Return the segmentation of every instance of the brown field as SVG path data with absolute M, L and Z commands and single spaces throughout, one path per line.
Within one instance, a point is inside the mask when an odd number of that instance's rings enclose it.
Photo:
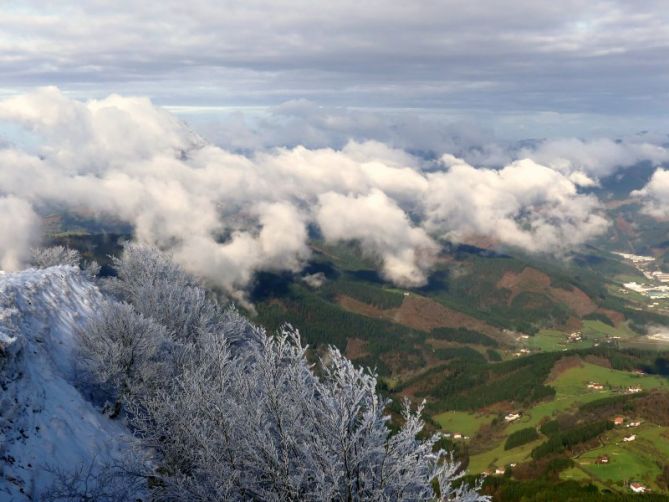
M 369 317 L 381 319 L 387 319 L 387 311 L 360 301 L 349 296 L 340 294 L 341 295 L 337 295 L 337 303 L 346 310 L 351 312 Z
M 412 294 L 405 298 L 401 306 L 393 311 L 392 318 L 395 322 L 415 329 L 426 331 L 441 327 L 452 328 L 465 328 L 495 337 L 501 333 L 498 329 L 478 319 L 445 306 L 428 298 Z
M 370 317 L 388 320 L 421 331 L 428 332 L 435 328 L 443 327 L 450 328 L 465 328 L 498 338 L 503 336 L 500 330 L 478 319 L 445 306 L 433 300 L 414 294 L 405 297 L 401 306 L 395 309 L 383 310 L 359 301 L 345 295 L 338 295 L 337 302 L 346 310 Z
M 547 383 L 553 381 L 559 377 L 563 373 L 572 368 L 577 367 L 582 367 L 583 363 L 580 357 L 575 355 L 561 358 L 555 363 L 547 379 Z
M 358 338 L 352 337 L 347 339 L 347 342 L 345 352 L 346 357 L 352 360 L 368 356 L 370 353 L 366 351 L 368 342 Z
M 625 317 L 622 313 L 608 309 L 603 308 L 599 307 L 596 312 L 606 315 L 614 324 L 617 328 L 621 324 L 625 322 Z
M 571 291 L 559 288 L 551 287 L 551 280 L 548 275 L 538 270 L 526 266 L 521 273 L 506 272 L 498 282 L 497 287 L 501 289 L 508 289 L 511 293 L 507 301 L 509 306 L 518 294 L 525 292 L 544 294 L 555 301 L 564 304 L 578 316 L 581 317 L 597 310 L 597 305 L 581 290 L 575 287 Z

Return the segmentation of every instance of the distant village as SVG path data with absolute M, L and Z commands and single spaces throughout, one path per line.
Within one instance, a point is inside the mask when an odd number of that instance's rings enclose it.
M 643 274 L 645 278 L 652 282 L 649 284 L 643 284 L 636 282 L 628 282 L 623 284 L 625 289 L 636 292 L 653 300 L 662 299 L 669 299 L 669 273 L 654 269 L 656 261 L 654 257 L 637 255 L 619 252 L 615 252 L 616 255 L 620 256 L 633 265 Z M 650 307 L 657 307 L 657 304 L 651 304 Z

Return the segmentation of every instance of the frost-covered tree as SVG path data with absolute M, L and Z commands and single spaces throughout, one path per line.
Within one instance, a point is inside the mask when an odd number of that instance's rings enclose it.
M 414 411 L 405 403 L 403 425 L 393 434 L 388 426 L 387 402 L 376 393 L 376 375 L 354 365 L 333 347 L 316 366 L 310 364 L 298 333 L 288 326 L 273 337 L 231 308 L 221 310 L 195 281 L 158 251 L 130 244 L 116 263 L 119 274 L 113 285 L 115 293 L 129 304 L 112 303 L 101 312 L 84 336 L 83 349 L 100 381 L 111 383 L 127 405 L 129 421 L 144 451 L 155 452 L 154 464 L 158 468 L 144 474 L 154 477 L 152 496 L 157 500 L 252 500 L 285 501 L 434 500 L 433 481 L 439 484 L 442 500 L 478 501 L 487 499 L 468 486 L 457 485 L 458 467 L 444 451 L 434 451 L 439 435 L 418 439 L 424 425 L 420 417 L 421 407 Z M 158 377 L 159 385 L 145 384 L 156 381 L 156 362 L 167 357 L 169 371 Z
M 79 266 L 81 259 L 80 253 L 76 250 L 57 245 L 57 246 L 42 248 L 36 248 L 32 249 L 32 255 L 31 264 L 36 267 L 41 268 L 46 268 L 59 265 Z
M 423 427 L 419 409 L 413 413 L 405 404 L 404 424 L 397 433 L 391 434 L 384 408 L 387 403 L 376 394 L 376 377 L 352 364 L 335 349 L 331 350 L 316 373 L 308 362 L 296 332 L 287 330 L 275 337 L 267 336 L 256 327 L 261 341 L 236 354 L 232 354 L 223 336 L 209 335 L 198 352 L 193 352 L 185 370 L 171 387 L 161 389 L 154 397 L 138 404 L 133 422 L 144 445 L 157 452 L 161 463 L 158 498 L 166 500 L 359 500 L 429 500 L 435 497 L 431 481 L 438 480 L 445 500 L 473 501 L 486 499 L 468 487 L 454 487 L 452 483 L 457 477 L 457 467 L 443 451 L 433 451 L 439 437 L 435 435 L 425 440 L 417 439 Z
M 113 502 L 142 500 L 137 497 L 147 491 L 142 477 L 126 470 L 126 466 L 117 466 L 110 463 L 100 462 L 96 457 L 89 462 L 75 465 L 48 465 L 45 470 L 53 476 L 54 480 L 39 496 L 39 500 L 43 502 Z
M 81 350 L 83 357 L 97 384 L 112 390 L 117 398 L 123 400 L 150 393 L 167 377 L 171 375 L 173 353 L 176 348 L 170 342 L 165 328 L 153 320 L 136 312 L 131 305 L 112 301 L 104 303 L 97 313 L 80 332 Z
M 220 310 L 217 304 L 209 299 L 206 290 L 192 277 L 171 260 L 169 256 L 152 247 L 128 242 L 124 247 L 122 255 L 112 260 L 117 273 L 117 278 L 110 281 L 109 289 L 121 299 L 133 305 L 136 310 L 144 316 L 152 318 L 164 326 L 177 338 L 184 340 L 192 339 L 200 332 L 217 330 L 216 324 L 220 316 Z

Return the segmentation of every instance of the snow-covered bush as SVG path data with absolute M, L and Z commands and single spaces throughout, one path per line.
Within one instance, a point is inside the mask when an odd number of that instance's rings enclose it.
M 32 255 L 31 264 L 38 268 L 46 268 L 59 265 L 79 266 L 81 258 L 80 253 L 76 250 L 67 248 L 63 246 L 58 245 L 56 246 L 41 248 L 36 248 L 32 250 Z
M 55 246 L 42 248 L 32 248 L 31 265 L 37 268 L 48 268 L 53 266 L 64 265 L 82 267 L 86 274 L 91 277 L 95 277 L 100 273 L 101 267 L 95 260 L 89 261 L 82 261 L 79 251 L 59 245 Z

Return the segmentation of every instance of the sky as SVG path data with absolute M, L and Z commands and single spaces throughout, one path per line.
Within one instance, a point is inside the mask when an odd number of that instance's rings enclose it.
M 417 0 L 409 2 L 372 0 L 339 0 L 335 2 L 246 0 L 242 2 L 218 1 L 44 1 L 0 1 L 0 96 L 10 96 L 50 84 L 77 98 L 101 98 L 112 93 L 147 96 L 160 106 L 165 106 L 213 135 L 242 118 L 253 127 L 259 122 L 275 120 L 285 103 L 305 103 L 346 114 L 368 113 L 402 122 L 475 126 L 505 140 L 562 136 L 614 136 L 642 131 L 669 133 L 669 4 L 664 0 L 563 0 L 559 2 L 530 0 Z

